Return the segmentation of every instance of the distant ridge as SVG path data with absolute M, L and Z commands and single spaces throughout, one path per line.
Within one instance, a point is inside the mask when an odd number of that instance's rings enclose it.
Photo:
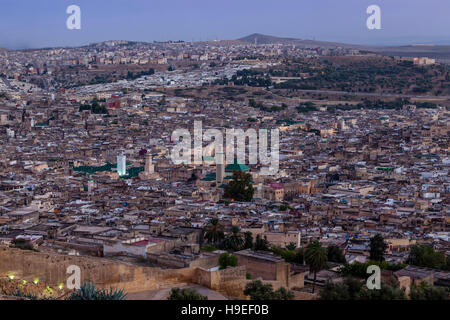
M 331 48 L 339 47 L 348 48 L 358 47 L 358 45 L 354 45 L 334 42 L 320 41 L 299 39 L 293 38 L 286 38 L 267 35 L 255 33 L 248 36 L 238 39 L 238 41 L 254 44 L 256 39 L 256 44 L 293 44 L 299 47 L 312 48 L 314 47 Z
M 421 57 L 425 56 L 430 58 L 434 58 L 442 62 L 450 63 L 450 46 L 446 45 L 417 45 L 395 46 L 372 46 L 353 44 L 349 44 L 334 42 L 307 40 L 291 38 L 285 38 L 255 33 L 239 39 L 237 40 L 239 41 L 251 44 L 257 43 L 258 44 L 288 44 L 295 45 L 300 48 L 314 48 L 318 47 L 325 48 L 334 48 L 338 47 L 355 49 L 372 52 L 388 56 L 409 57 Z

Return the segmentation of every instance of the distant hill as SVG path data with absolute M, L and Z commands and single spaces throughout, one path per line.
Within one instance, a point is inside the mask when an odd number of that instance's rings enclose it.
M 343 47 L 348 48 L 358 47 L 358 45 L 354 45 L 332 42 L 323 41 L 307 40 L 291 38 L 285 38 L 255 33 L 251 35 L 238 39 L 238 41 L 254 44 L 256 39 L 256 44 L 294 44 L 299 47 L 312 48 L 318 47 L 327 48 Z
M 291 44 L 305 48 L 313 48 L 317 47 L 326 48 L 334 48 L 338 47 L 347 48 L 351 48 L 373 52 L 388 56 L 411 57 L 425 57 L 434 58 L 444 62 L 450 62 L 450 46 L 440 45 L 419 45 L 397 46 L 372 46 L 353 44 L 349 44 L 323 41 L 307 40 L 291 38 L 286 38 L 267 35 L 255 33 L 245 37 L 238 39 L 238 41 L 254 44 L 256 39 L 256 44 Z

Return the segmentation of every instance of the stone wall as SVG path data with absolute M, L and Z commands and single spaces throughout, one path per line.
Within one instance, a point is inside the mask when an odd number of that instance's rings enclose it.
M 67 267 L 71 265 L 79 266 L 81 270 L 81 283 L 88 281 L 95 283 L 98 287 L 107 288 L 111 287 L 122 289 L 130 293 L 173 287 L 179 284 L 198 284 L 220 292 L 226 296 L 248 299 L 242 294 L 246 284 L 252 281 L 246 279 L 247 266 L 243 265 L 228 268 L 223 270 L 209 271 L 199 267 L 195 267 L 176 269 L 166 269 L 138 266 L 123 262 L 109 260 L 105 258 L 82 256 L 73 256 L 24 250 L 0 246 L 0 277 L 6 277 L 13 273 L 17 279 L 32 281 L 36 278 L 41 282 L 51 286 L 56 286 L 61 283 L 65 284 L 69 275 L 66 274 Z M 290 287 L 298 286 L 302 288 L 303 280 L 303 275 L 296 276 L 289 279 Z M 275 290 L 282 286 L 286 287 L 286 278 L 277 276 L 283 280 L 262 281 L 272 284 Z M 281 274 L 287 268 L 283 263 L 284 268 L 280 268 Z M 271 271 L 277 273 L 277 268 Z
M 137 266 L 121 262 L 112 261 L 107 259 L 94 257 L 59 255 L 61 254 L 37 252 L 5 247 L 0 247 L 0 276 L 6 276 L 12 273 L 18 278 L 32 281 L 33 279 L 37 278 L 46 284 L 55 286 L 61 283 L 65 284 L 69 275 L 66 274 L 67 267 L 71 265 L 79 266 L 81 270 L 81 282 L 89 281 L 94 283 L 100 287 L 105 287 L 122 288 L 128 292 L 134 292 L 157 289 L 167 287 L 175 283 L 196 283 L 195 268 L 171 269 L 166 269 Z
M 226 296 L 230 296 L 239 298 L 243 299 L 247 298 L 243 295 L 243 291 L 248 281 L 246 278 L 246 266 L 239 266 L 237 267 L 230 267 L 226 269 L 213 271 L 208 271 L 204 269 L 200 268 L 196 268 L 196 282 L 201 285 L 220 292 Z
M 288 286 L 288 280 L 290 272 L 290 267 L 287 263 L 280 259 L 278 262 L 278 260 L 272 261 L 255 257 L 251 257 L 243 255 L 237 254 L 238 260 L 238 265 L 246 266 L 247 271 L 255 278 L 261 277 L 262 279 L 267 280 L 280 281 L 284 286 Z

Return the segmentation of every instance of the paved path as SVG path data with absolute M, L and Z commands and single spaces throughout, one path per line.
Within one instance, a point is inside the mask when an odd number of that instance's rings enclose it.
M 128 300 L 166 300 L 170 293 L 171 288 L 166 288 L 164 289 L 156 290 L 139 292 L 135 293 L 130 293 L 126 296 Z M 175 286 L 173 287 L 186 288 L 192 288 L 198 291 L 199 293 L 208 297 L 208 300 L 229 300 L 220 293 L 199 285 L 188 285 L 183 285 Z

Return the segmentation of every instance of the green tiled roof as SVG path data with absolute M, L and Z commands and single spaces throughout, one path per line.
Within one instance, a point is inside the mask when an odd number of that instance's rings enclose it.
M 82 166 L 74 167 L 73 170 L 77 172 L 80 172 L 85 174 L 90 173 L 88 174 L 93 174 L 97 172 L 113 171 L 112 170 L 112 168 L 116 168 L 117 166 L 117 164 L 112 164 L 108 162 L 105 165 L 101 166 Z
M 128 169 L 127 170 L 127 175 L 121 176 L 120 177 L 120 178 L 127 179 L 131 178 L 136 177 L 139 175 L 139 172 L 143 172 L 144 171 L 144 167 L 132 167 Z
M 248 171 L 249 169 L 249 167 L 244 164 L 239 163 L 236 159 L 235 159 L 233 164 L 228 164 L 225 168 L 225 172 L 243 171 Z
M 212 172 L 214 173 L 208 173 L 205 177 L 200 180 L 204 181 L 215 181 L 216 179 L 216 173 Z
M 94 174 L 97 172 L 113 171 L 111 170 L 117 168 L 117 164 L 112 164 L 108 161 L 105 165 L 101 166 L 83 166 L 73 167 L 73 171 L 80 172 L 86 174 Z M 126 165 L 130 165 L 131 163 L 126 161 Z M 133 168 L 128 169 L 132 171 Z

